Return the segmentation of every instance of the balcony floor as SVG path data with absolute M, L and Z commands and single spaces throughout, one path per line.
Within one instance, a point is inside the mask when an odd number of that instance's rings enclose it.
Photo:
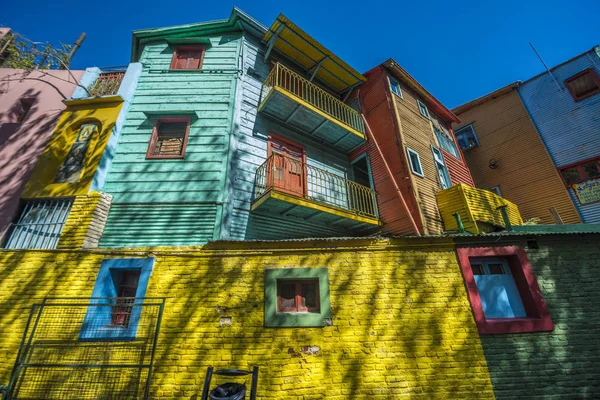
M 260 105 L 259 110 L 270 116 L 272 118 L 282 123 L 293 127 L 309 136 L 322 141 L 345 152 L 349 152 L 367 141 L 365 135 L 358 131 L 331 117 L 282 88 L 276 86 L 264 101 Z
M 290 229 L 293 229 L 293 219 L 300 220 L 304 222 L 314 223 L 316 230 L 318 225 L 334 227 L 356 233 L 360 232 L 363 233 L 372 231 L 383 224 L 377 219 L 368 217 L 360 216 L 348 211 L 321 203 L 305 199 L 272 189 L 266 192 L 252 204 L 251 210 L 253 213 L 268 216 L 286 217 L 290 219 Z

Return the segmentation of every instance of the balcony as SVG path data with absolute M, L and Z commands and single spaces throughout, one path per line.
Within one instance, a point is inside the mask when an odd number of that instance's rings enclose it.
M 309 165 L 299 160 L 279 154 L 273 153 L 257 170 L 255 180 L 255 191 L 256 197 L 251 207 L 252 212 L 274 215 L 289 216 L 303 220 L 327 225 L 332 224 L 350 230 L 360 230 L 372 228 L 381 225 L 377 209 L 376 194 L 374 190 L 328 171 Z
M 308 136 L 322 141 L 345 152 L 349 152 L 366 141 L 365 129 L 361 116 L 358 112 L 318 86 L 281 64 L 277 63 L 263 84 L 261 99 L 259 110 L 281 123 L 295 128 Z
M 13 370 L 5 392 L 7 399 L 145 399 L 149 397 L 150 382 L 165 298 L 46 298 L 40 303 L 32 306 Z M 108 338 L 110 332 L 131 332 L 130 338 L 118 335 Z
M 90 96 L 94 97 L 109 96 L 116 95 L 118 92 L 126 71 L 102 72 L 88 90 L 90 94 Z
M 502 210 L 506 210 L 506 215 L 511 225 L 522 225 L 523 221 L 517 206 L 513 203 L 487 190 L 471 187 L 463 184 L 459 184 L 447 189 L 436 193 L 438 207 L 441 214 L 446 231 L 453 231 L 460 230 L 458 214 L 465 230 L 475 234 L 484 233 L 511 228 L 507 224 Z

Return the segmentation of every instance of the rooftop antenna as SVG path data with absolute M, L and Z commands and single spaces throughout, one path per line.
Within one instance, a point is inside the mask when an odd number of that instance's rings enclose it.
M 557 81 L 552 73 L 543 60 L 540 55 L 535 48 L 531 42 L 529 42 L 530 45 L 533 50 L 541 62 L 544 66 L 546 70 L 550 75 L 561 92 L 562 92 L 562 88 Z

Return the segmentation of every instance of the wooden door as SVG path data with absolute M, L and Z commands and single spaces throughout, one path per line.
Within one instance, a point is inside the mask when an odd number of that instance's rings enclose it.
M 273 189 L 295 195 L 301 197 L 305 197 L 306 191 L 306 182 L 305 153 L 302 147 L 294 143 L 282 138 L 273 135 L 269 135 L 269 164 L 267 170 L 267 178 L 268 186 Z

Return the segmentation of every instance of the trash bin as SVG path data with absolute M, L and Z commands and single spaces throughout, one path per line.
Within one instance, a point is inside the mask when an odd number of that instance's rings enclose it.
M 209 394 L 209 398 L 213 400 L 244 400 L 246 393 L 246 385 L 237 383 L 228 382 L 220 385 L 211 390 Z

